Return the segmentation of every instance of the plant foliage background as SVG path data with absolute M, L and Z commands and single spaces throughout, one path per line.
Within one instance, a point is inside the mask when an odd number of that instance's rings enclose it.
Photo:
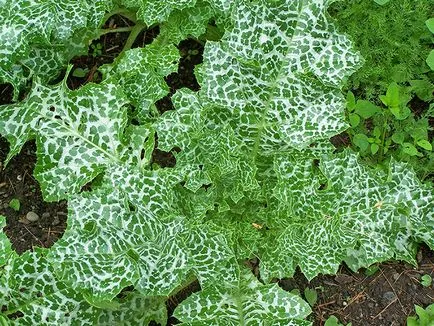
M 198 278 L 202 290 L 180 304 L 173 315 L 186 325 L 310 325 L 305 319 L 311 308 L 299 296 L 281 290 L 272 279 L 292 276 L 298 266 L 309 280 L 318 275 L 335 273 L 344 260 L 353 271 L 390 258 L 414 263 L 417 244 L 423 242 L 434 249 L 433 190 L 421 183 L 408 165 L 391 159 L 387 172 L 361 164 L 356 154 L 348 149 L 336 154 L 329 138 L 349 128 L 345 118 L 346 100 L 340 89 L 364 61 L 347 36 L 338 31 L 327 13 L 329 0 L 198 1 L 90 1 L 0 1 L 1 27 L 0 32 L 0 80 L 14 85 L 16 103 L 0 107 L 0 132 L 12 145 L 6 162 L 19 152 L 25 142 L 36 138 L 38 159 L 34 174 L 47 201 L 68 200 L 68 227 L 62 239 L 49 249 L 38 249 L 18 256 L 3 233 L 0 239 L 0 304 L 5 307 L 0 315 L 1 322 L 22 325 L 54 325 L 65 324 L 96 325 L 166 323 L 165 299 Z M 125 49 L 114 62 L 101 68 L 104 80 L 71 91 L 65 81 L 72 67 L 67 68 L 64 80 L 51 84 L 76 54 L 87 53 L 88 42 L 98 36 L 109 12 L 126 15 L 137 22 L 130 35 L 159 23 L 160 35 L 146 48 Z M 211 19 L 224 34 L 220 40 L 206 42 L 203 63 L 195 70 L 201 91 L 179 90 L 172 98 L 175 109 L 159 115 L 154 103 L 169 92 L 163 78 L 177 69 L 179 41 L 204 34 Z M 154 148 L 175 153 L 177 166 L 163 169 L 150 163 Z M 260 279 L 255 278 L 242 262 L 255 256 L 260 259 Z M 131 106 L 140 124 L 131 124 Z M 81 189 L 92 182 L 91 192 Z

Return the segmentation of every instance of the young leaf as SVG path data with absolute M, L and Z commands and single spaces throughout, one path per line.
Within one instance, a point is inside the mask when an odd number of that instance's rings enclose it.
M 431 68 L 430 69 L 434 71 L 434 50 L 431 50 L 431 51 L 428 56 L 426 60 L 427 65 Z
M 421 284 L 425 287 L 430 287 L 432 283 L 432 277 L 430 275 L 426 274 L 421 277 Z
M 339 326 L 341 325 L 338 319 L 338 318 L 333 315 L 331 316 L 329 316 L 329 317 L 326 321 L 324 325 L 325 326 Z
M 352 128 L 353 128 L 357 127 L 360 123 L 360 116 L 357 114 L 350 114 L 349 117 L 350 123 Z
M 402 144 L 404 142 L 405 138 L 405 133 L 403 132 L 397 132 L 392 135 L 392 139 L 394 142 L 398 144 Z
M 427 20 L 426 21 L 425 23 L 428 28 L 431 32 L 432 33 L 434 34 L 434 18 L 431 18 Z
M 9 203 L 9 207 L 16 211 L 17 213 L 20 209 L 21 204 L 20 201 L 17 199 L 16 198 L 12 199 Z
M 368 137 L 364 134 L 356 134 L 353 138 L 353 143 L 363 151 L 367 150 L 369 146 L 369 144 Z
M 389 85 L 389 86 L 385 95 L 380 96 L 381 101 L 387 106 L 391 108 L 395 108 L 400 106 L 401 102 L 400 97 L 400 89 L 399 85 L 395 82 L 394 82 Z
M 421 80 L 411 80 L 410 82 L 411 86 L 411 90 L 414 91 L 419 98 L 426 102 L 430 102 L 434 97 L 433 90 L 434 92 L 434 84 L 432 83 L 428 80 L 424 79 L 419 79 Z
M 315 289 L 311 289 L 307 287 L 304 290 L 304 295 L 307 301 L 312 308 L 315 304 L 316 304 L 318 296 L 317 292 Z
M 381 112 L 381 109 L 377 106 L 370 102 L 365 100 L 358 100 L 356 105 L 355 108 L 355 113 L 356 113 L 365 119 L 367 119 L 373 116 L 377 113 Z
M 88 68 L 82 69 L 84 68 L 77 68 L 73 70 L 72 75 L 75 77 L 79 78 L 83 78 L 88 74 L 89 70 Z
M 377 153 L 379 149 L 379 145 L 375 143 L 371 144 L 371 153 L 374 155 Z
M 424 139 L 422 139 L 418 141 L 417 144 L 418 145 L 426 150 L 431 151 L 433 150 L 431 149 L 433 149 L 431 144 L 428 140 Z
M 356 105 L 356 100 L 354 95 L 350 90 L 347 94 L 347 99 L 346 97 L 347 103 L 347 107 L 351 113 L 353 111 Z
M 405 143 L 402 143 L 402 149 L 405 154 L 412 156 L 420 156 L 422 155 L 413 144 L 407 142 L 403 142 Z

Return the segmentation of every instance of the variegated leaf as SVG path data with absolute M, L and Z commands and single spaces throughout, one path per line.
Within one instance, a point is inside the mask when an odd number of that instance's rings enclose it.
M 205 47 L 204 63 L 200 74 L 203 78 L 202 95 L 214 105 L 221 105 L 231 114 L 234 121 L 236 134 L 244 142 L 253 159 L 258 153 L 267 154 L 292 148 L 302 149 L 318 140 L 324 139 L 343 131 L 347 126 L 344 119 L 345 102 L 338 88 L 342 81 L 360 66 L 362 60 L 352 49 L 350 41 L 344 36 L 337 33 L 333 25 L 326 20 L 326 12 L 328 1 L 319 0 L 301 1 L 265 1 L 251 2 L 239 1 L 235 7 L 233 17 L 234 27 L 226 33 L 222 41 L 218 43 L 208 42 Z
M 127 120 L 125 104 L 127 100 L 117 85 L 113 84 L 97 85 L 89 84 L 75 91 L 69 90 L 64 80 L 60 85 L 48 86 L 36 82 L 27 99 L 22 103 L 2 107 L 0 114 L 0 133 L 9 140 L 11 147 L 6 162 L 19 152 L 25 142 L 30 138 L 36 136 L 38 161 L 34 173 L 41 186 L 45 200 L 58 200 L 77 192 L 103 170 L 105 166 L 111 163 L 120 161 L 120 150 L 122 133 Z
M 326 179 L 326 184 L 322 186 L 323 178 L 315 167 L 313 161 L 297 162 L 287 157 L 282 157 L 276 160 L 275 168 L 279 181 L 272 193 L 279 199 L 275 219 L 281 229 L 282 220 L 286 224 L 277 242 L 263 247 L 267 253 L 263 258 L 266 267 L 262 276 L 267 280 L 273 277 L 281 277 L 279 266 L 288 266 L 289 261 L 278 254 L 285 251 L 295 265 L 298 265 L 309 280 L 321 273 L 326 274 L 335 274 L 344 259 L 353 270 L 368 266 L 374 263 L 391 259 L 403 260 L 415 264 L 416 243 L 423 241 L 434 248 L 433 232 L 434 228 L 434 199 L 432 191 L 418 181 L 415 174 L 403 164 L 391 162 L 389 175 L 369 168 L 358 162 L 356 154 L 345 152 L 337 156 L 323 157 L 320 168 Z
M 164 78 L 171 73 L 177 71 L 177 67 L 180 56 L 177 48 L 172 45 L 162 45 L 157 41 L 143 48 L 131 49 L 117 59 L 114 64 L 102 68 L 106 75 L 106 82 L 115 83 L 120 85 L 124 91 L 132 105 L 134 105 L 137 111 L 137 115 L 140 120 L 148 120 L 151 113 L 155 114 L 156 110 L 154 103 L 168 94 L 169 90 Z
M 176 309 L 174 313 L 175 317 L 183 322 L 183 325 L 272 325 L 311 325 L 311 323 L 303 320 L 311 311 L 309 305 L 297 296 L 280 289 L 277 284 L 263 285 L 256 280 L 252 274 L 245 274 L 237 287 L 231 287 L 217 286 L 192 295 L 180 304 Z

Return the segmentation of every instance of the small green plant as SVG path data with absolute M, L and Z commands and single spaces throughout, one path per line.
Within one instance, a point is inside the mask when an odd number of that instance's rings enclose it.
M 326 321 L 324 325 L 325 326 L 351 326 L 352 324 L 353 323 L 344 324 L 340 323 L 339 319 L 333 315 L 331 315 Z
M 90 49 L 91 47 L 91 53 L 93 57 L 97 57 L 102 55 L 102 52 L 103 48 L 101 43 L 97 43 L 95 44 L 91 44 Z
M 434 304 L 431 304 L 425 309 L 417 305 L 415 305 L 416 316 L 411 316 L 407 318 L 407 326 L 433 326 L 434 324 Z
M 424 63 L 432 48 L 433 36 L 426 27 L 425 23 L 427 19 L 431 17 L 433 11 L 432 2 L 428 1 L 400 0 L 376 0 L 372 1 L 360 0 L 334 1 L 329 10 L 330 14 L 337 20 L 337 25 L 340 30 L 350 35 L 357 48 L 365 59 L 365 64 L 360 70 L 350 77 L 347 88 L 355 90 L 364 97 L 370 100 L 377 98 L 378 94 L 385 91 L 391 82 L 403 83 L 415 79 L 424 79 L 431 69 Z M 434 52 L 431 52 L 430 59 L 434 60 Z M 360 26 L 369 26 L 369 28 L 360 28 Z
M 400 86 L 394 82 L 389 85 L 386 94 L 378 96 L 383 106 L 377 105 L 369 101 L 361 99 L 357 100 L 351 91 L 347 96 L 347 109 L 348 117 L 351 127 L 348 131 L 352 143 L 362 156 L 375 165 L 382 165 L 392 156 L 399 160 L 413 163 L 423 180 L 428 176 L 434 165 L 432 152 L 433 146 L 428 137 L 429 125 L 429 118 L 434 113 L 432 109 L 426 111 L 423 116 L 417 119 L 408 106 L 413 88 Z
M 83 78 L 89 73 L 89 69 L 88 68 L 84 68 L 76 67 L 72 72 L 72 76 L 75 77 L 79 78 Z
M 426 274 L 422 276 L 421 279 L 420 283 L 425 287 L 430 287 L 432 284 L 432 277 L 430 275 Z
M 16 198 L 12 199 L 9 203 L 9 207 L 15 211 L 18 212 L 20 209 L 20 205 L 21 207 L 20 201 L 17 199 Z
M 373 264 L 375 265 L 372 265 L 367 268 L 366 269 L 364 273 L 367 276 L 371 276 L 375 274 L 379 269 L 379 268 L 378 264 Z
M 317 292 L 315 289 L 311 289 L 307 287 L 304 290 L 304 295 L 306 299 L 306 300 L 312 308 L 316 303 L 318 298 L 318 296 Z

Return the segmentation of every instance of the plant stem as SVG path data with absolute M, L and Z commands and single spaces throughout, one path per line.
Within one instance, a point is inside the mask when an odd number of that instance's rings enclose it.
M 106 34 L 113 33 L 130 32 L 133 30 L 133 27 L 119 27 L 121 28 L 105 29 L 100 30 L 99 35 L 100 36 L 102 36 Z
M 122 51 L 121 50 L 121 54 L 125 52 L 131 48 L 134 42 L 142 30 L 146 28 L 147 27 L 146 25 L 141 23 L 137 23 L 131 30 L 131 32 L 126 42 Z
M 115 15 L 120 15 L 126 18 L 135 23 L 137 22 L 137 18 L 135 13 L 128 10 L 124 8 L 117 8 L 111 12 L 106 14 L 103 19 L 103 22 L 105 22 L 111 17 Z
M 384 150 L 386 134 L 387 132 L 387 128 L 389 119 L 388 115 L 386 115 L 385 120 L 383 124 L 383 131 L 382 135 L 380 151 L 379 160 L 381 163 L 383 160 Z

